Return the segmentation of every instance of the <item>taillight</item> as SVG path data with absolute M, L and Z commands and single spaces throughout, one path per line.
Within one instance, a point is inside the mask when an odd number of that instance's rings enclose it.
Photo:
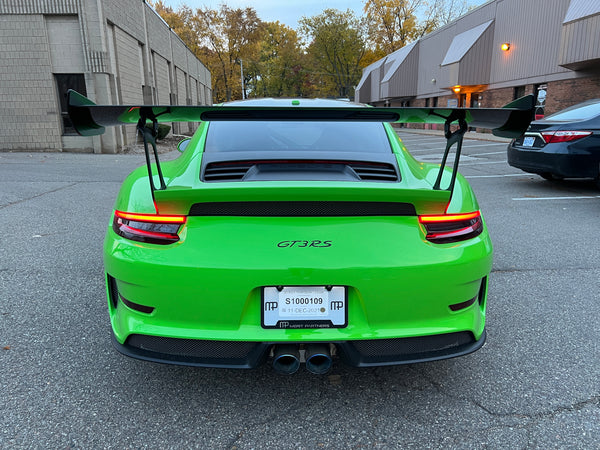
M 590 131 L 552 131 L 548 132 L 542 132 L 541 134 L 544 140 L 547 144 L 551 143 L 555 143 L 572 141 L 580 139 L 588 136 L 593 133 Z
M 457 214 L 425 215 L 419 216 L 419 221 L 424 227 L 426 231 L 426 239 L 431 242 L 436 243 L 450 243 L 457 242 L 473 238 L 479 235 L 483 230 L 483 222 L 479 211 Z
M 186 221 L 186 216 L 173 215 L 140 214 L 115 211 L 113 223 L 113 229 L 118 235 L 135 241 L 158 244 L 170 244 L 178 241 L 179 237 L 178 232 L 180 228 Z

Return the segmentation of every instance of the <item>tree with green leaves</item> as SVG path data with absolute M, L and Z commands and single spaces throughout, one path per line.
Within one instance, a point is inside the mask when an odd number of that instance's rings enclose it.
M 304 96 L 304 87 L 307 75 L 304 69 L 304 58 L 296 31 L 277 21 L 264 23 L 264 30 L 259 52 L 259 60 L 257 65 L 254 92 L 254 96 L 269 97 Z
M 250 69 L 253 61 L 259 60 L 259 51 L 263 33 L 263 23 L 253 8 L 231 8 L 223 3 L 218 10 L 205 7 L 194 10 L 185 5 L 180 6 L 176 11 L 166 6 L 159 0 L 154 4 L 154 8 L 176 33 L 181 37 L 184 42 L 209 69 L 211 73 L 213 94 L 213 98 L 216 102 L 229 101 L 247 96 L 242 93 L 241 68 L 242 63 Z M 252 71 L 244 72 L 244 82 L 250 83 L 253 76 Z
M 302 17 L 299 22 L 301 32 L 306 38 L 309 43 L 306 51 L 312 66 L 312 76 L 316 94 L 322 96 L 353 97 L 354 89 L 362 74 L 362 61 L 367 49 L 365 27 L 363 21 L 356 17 L 350 9 L 344 12 L 334 9 L 325 9 L 321 14 L 311 17 Z
M 229 101 L 235 98 L 245 98 L 247 93 L 242 93 L 242 83 L 240 78 L 241 66 L 245 60 L 247 67 L 251 61 L 258 59 L 263 23 L 258 17 L 256 12 L 252 7 L 232 9 L 223 3 L 218 11 L 205 7 L 197 9 L 191 21 L 194 30 L 201 42 L 200 59 L 207 62 L 210 66 L 213 82 L 213 96 L 217 102 L 224 101 Z
M 433 0 L 429 1 L 423 0 L 366 0 L 364 8 L 368 25 L 370 41 L 375 48 L 387 55 L 458 17 L 466 12 L 469 8 L 466 0 Z

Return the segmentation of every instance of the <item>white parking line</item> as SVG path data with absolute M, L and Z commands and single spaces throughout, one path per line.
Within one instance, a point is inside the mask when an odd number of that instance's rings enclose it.
M 405 145 L 418 144 L 436 144 L 445 145 L 445 141 L 443 140 L 416 140 L 402 139 L 402 141 Z
M 505 146 L 508 144 L 506 143 L 499 143 L 499 142 L 483 144 L 469 145 L 463 141 L 463 148 L 467 148 L 465 149 L 479 147 L 500 146 Z
M 462 166 L 460 167 L 467 166 L 481 165 L 488 164 L 507 164 L 506 161 L 481 161 L 479 162 L 467 163 L 459 165 Z
M 528 197 L 516 198 L 512 198 L 512 200 L 517 201 L 527 201 L 550 200 L 563 200 L 586 199 L 593 199 L 600 198 L 600 194 L 599 196 L 576 196 L 554 197 Z
M 409 153 L 414 154 L 427 152 L 431 153 L 436 151 L 438 149 L 432 148 L 428 148 L 426 149 L 421 149 L 413 150 L 409 150 Z M 442 150 L 440 147 L 439 152 L 436 153 L 441 157 L 443 154 L 443 148 Z
M 504 154 L 507 152 L 505 151 L 501 151 L 497 152 L 481 153 L 477 153 L 470 155 L 473 156 L 484 156 L 498 154 Z
M 468 179 L 475 178 L 496 178 L 509 177 L 513 177 L 530 176 L 530 174 L 524 173 L 522 174 L 513 174 L 493 175 L 478 175 L 466 176 L 464 177 Z

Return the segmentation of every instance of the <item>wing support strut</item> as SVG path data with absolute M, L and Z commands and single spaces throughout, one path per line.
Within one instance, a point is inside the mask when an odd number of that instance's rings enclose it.
M 444 127 L 444 135 L 446 139 L 446 146 L 438 174 L 438 175 L 433 187 L 434 190 L 442 190 L 440 185 L 450 151 L 453 145 L 456 144 L 455 158 L 454 160 L 450 183 L 445 190 L 450 191 L 450 197 L 451 199 L 456 180 L 464 135 L 468 129 L 467 123 L 464 110 L 454 110 L 450 116 L 445 120 Z M 450 128 L 453 121 L 458 121 L 458 129 L 452 132 Z
M 165 190 L 166 186 L 160 164 L 156 143 L 156 137 L 158 134 L 158 122 L 156 117 L 152 112 L 151 108 L 140 107 L 140 118 L 137 124 L 137 130 L 141 135 L 143 139 L 144 145 L 145 156 L 151 191 L 154 199 L 154 190 Z M 159 181 L 159 187 L 156 186 L 152 170 L 149 147 L 149 142 L 152 147 Z M 150 128 L 146 126 L 147 120 L 152 121 L 152 127 Z

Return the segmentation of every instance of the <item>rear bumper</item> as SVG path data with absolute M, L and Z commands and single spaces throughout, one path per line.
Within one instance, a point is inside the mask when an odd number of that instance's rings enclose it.
M 508 163 L 512 166 L 527 172 L 539 174 L 548 173 L 567 178 L 596 178 L 599 174 L 600 152 L 595 153 L 571 153 L 566 143 L 563 148 L 550 152 L 538 149 L 533 150 L 516 147 L 509 145 L 507 151 Z M 550 144 L 549 146 L 559 144 Z
M 202 367 L 249 369 L 261 365 L 268 359 L 272 346 L 278 344 L 274 342 L 219 341 L 170 338 L 144 335 L 130 335 L 124 344 L 120 344 L 113 334 L 112 342 L 120 353 L 133 358 L 162 363 Z M 474 352 L 484 345 L 486 338 L 485 330 L 477 341 L 470 331 L 425 336 L 389 339 L 358 340 L 333 342 L 342 361 L 350 366 L 363 367 L 384 366 L 433 361 L 461 356 Z M 292 344 L 301 345 L 306 343 L 285 342 L 286 345 Z

